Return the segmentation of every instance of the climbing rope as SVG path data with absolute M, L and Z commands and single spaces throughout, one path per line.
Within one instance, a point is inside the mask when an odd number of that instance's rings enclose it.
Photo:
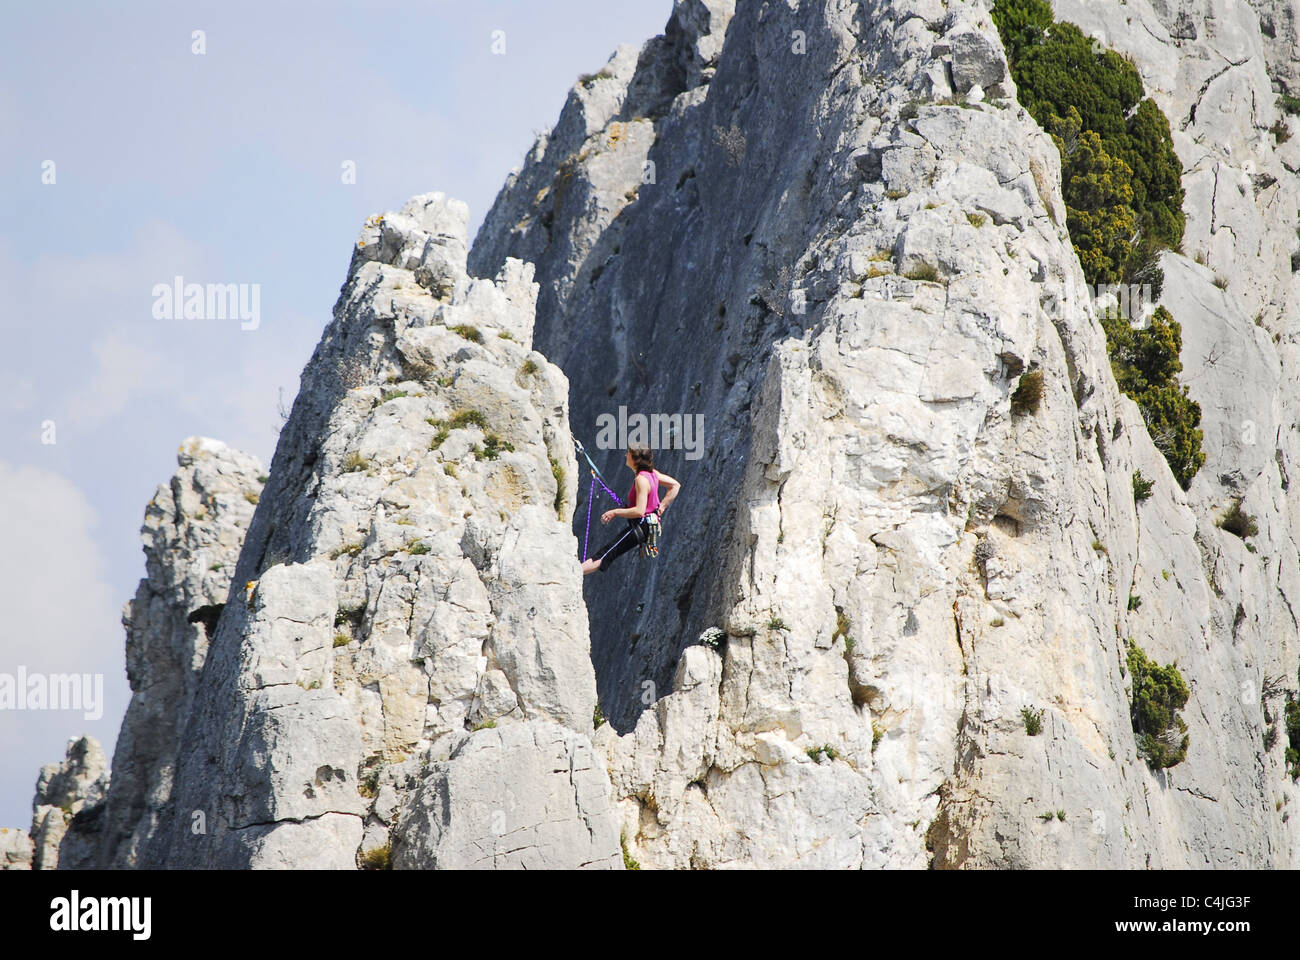
M 594 499 L 595 488 L 598 482 L 604 491 L 620 508 L 624 506 L 622 500 L 608 487 L 598 469 L 579 440 L 575 436 L 573 440 L 578 452 L 582 454 L 588 464 L 591 474 L 591 482 L 589 489 L 587 513 L 582 556 L 584 563 L 588 558 L 589 536 L 590 530 L 591 510 Z

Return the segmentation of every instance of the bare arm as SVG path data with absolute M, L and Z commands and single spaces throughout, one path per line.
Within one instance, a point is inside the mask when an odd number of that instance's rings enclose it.
M 661 498 L 659 512 L 662 514 L 675 498 L 681 490 L 681 483 L 674 478 L 662 473 L 658 473 L 660 485 L 668 488 L 665 496 Z

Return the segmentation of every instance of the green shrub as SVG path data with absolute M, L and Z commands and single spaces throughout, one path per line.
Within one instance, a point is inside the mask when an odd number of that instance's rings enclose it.
M 526 376 L 530 376 L 536 373 L 540 367 L 530 358 L 525 361 L 521 369 Z
M 1163 306 L 1155 310 L 1147 327 L 1137 328 L 1122 314 L 1101 318 L 1114 375 L 1119 388 L 1137 403 L 1153 441 L 1164 456 L 1180 485 L 1186 489 L 1206 458 L 1202 450 L 1201 409 L 1190 397 L 1186 387 L 1179 384 L 1181 339 L 1181 327 Z
M 504 440 L 494 432 L 488 432 L 485 437 L 484 446 L 474 446 L 473 452 L 478 459 L 493 461 L 497 460 L 502 452 L 513 452 L 515 448 L 512 444 Z
M 1024 725 L 1026 734 L 1030 736 L 1036 736 L 1040 734 L 1042 727 L 1042 718 L 1045 711 L 1041 708 L 1037 709 L 1027 706 L 1021 708 L 1021 715 Z
M 351 642 L 351 637 L 345 633 L 339 632 L 334 635 L 333 646 L 334 648 L 344 646 Z
M 1127 611 L 1134 612 L 1139 610 L 1142 604 L 1142 600 L 1140 596 L 1135 594 L 1130 594 L 1127 603 Z
M 1130 640 L 1128 644 L 1127 666 L 1132 682 L 1131 724 L 1137 739 L 1138 751 L 1153 769 L 1172 767 L 1185 759 L 1189 743 L 1186 724 L 1179 714 L 1189 698 L 1189 690 L 1175 665 L 1159 666 L 1148 658 L 1142 649 Z
M 620 835 L 620 843 L 623 862 L 625 870 L 641 870 L 639 862 L 632 858 L 629 853 L 625 835 Z
M 1256 518 L 1244 512 L 1242 497 L 1236 497 L 1226 512 L 1217 522 L 1218 526 L 1228 532 L 1244 540 L 1259 533 Z
M 1132 474 L 1132 483 L 1134 499 L 1136 503 L 1141 503 L 1150 498 L 1152 494 L 1155 482 L 1145 479 L 1139 469 Z
M 1300 779 L 1300 701 L 1293 699 L 1288 694 L 1288 701 L 1285 708 L 1285 724 L 1288 741 L 1288 746 L 1285 752 L 1285 760 L 1288 771 L 1293 780 Z
M 391 855 L 391 845 L 386 843 L 382 846 L 367 851 L 362 856 L 362 870 L 392 870 Z
M 554 508 L 558 518 L 563 519 L 563 510 L 566 475 L 564 468 L 555 457 L 547 456 L 550 462 L 552 474 L 556 484 L 556 491 L 554 503 Z
M 933 265 L 928 263 L 921 263 L 904 274 L 905 279 L 922 282 L 940 282 L 940 275 L 937 268 Z
M 425 555 L 431 552 L 431 548 L 427 544 L 422 541 L 415 541 L 410 547 L 408 552 L 412 555 L 418 556 L 421 555 Z
M 474 326 L 466 324 L 452 326 L 450 329 L 462 337 L 475 343 L 483 344 L 483 338 L 481 332 Z
M 486 418 L 480 411 L 471 409 L 464 409 L 455 411 L 448 420 L 439 420 L 427 417 L 425 422 L 435 427 L 436 431 L 430 443 L 430 450 L 436 450 L 443 444 L 453 430 L 475 426 L 487 432 L 487 423 Z
M 1043 370 L 1030 370 L 1022 375 L 1016 389 L 1011 396 L 1011 410 L 1014 415 L 1032 414 L 1038 410 L 1043 394 Z
M 1164 282 L 1157 260 L 1162 249 L 1180 247 L 1185 227 L 1181 165 L 1173 149 L 1169 120 L 1145 94 L 1138 70 L 1130 60 L 1110 50 L 1094 51 L 1094 42 L 1072 23 L 1053 23 L 1050 5 L 1043 0 L 995 0 L 993 16 L 1006 48 L 1021 104 L 1052 137 L 1062 157 L 1062 187 L 1070 236 L 1089 284 L 1148 284 L 1157 298 Z M 1148 379 L 1141 387 L 1115 373 L 1122 389 L 1138 403 L 1151 434 L 1184 490 L 1205 459 L 1201 451 L 1200 409 L 1175 380 L 1181 364 L 1164 378 Z M 1108 347 L 1118 340 L 1144 339 L 1123 317 L 1113 317 L 1107 327 Z M 1162 307 L 1164 327 L 1180 337 L 1180 328 Z M 1171 356 L 1177 361 L 1177 342 Z
M 1098 136 L 1092 147 L 1127 168 L 1132 195 L 1129 202 L 1139 234 L 1176 250 L 1184 233 L 1182 166 L 1174 151 L 1168 119 L 1145 94 L 1140 76 L 1133 62 L 1112 50 L 1093 51 L 1093 41 L 1072 23 L 1052 23 L 1050 6 L 1043 0 L 996 0 L 992 14 L 1007 48 L 1020 102 L 1042 127 L 1050 131 L 1058 122 L 1070 122 L 1072 109 L 1077 115 L 1080 133 L 1090 130 Z M 1070 165 L 1077 142 L 1064 137 L 1059 143 L 1065 165 Z M 1093 185 L 1081 182 L 1075 200 L 1085 197 Z M 1069 174 L 1064 185 L 1067 207 L 1071 207 Z M 1127 281 L 1122 257 L 1114 265 Z M 1096 162 L 1095 156 L 1084 159 L 1085 165 Z M 1089 276 L 1089 282 L 1108 282 Z
M 1278 107 L 1288 114 L 1293 116 L 1300 115 L 1300 98 L 1284 93 L 1279 96 L 1278 103 Z
M 343 468 L 345 472 L 353 472 L 362 471 L 368 468 L 369 462 L 356 451 L 348 454 L 343 463 Z
M 786 631 L 788 629 L 783 619 L 776 616 L 772 616 L 767 623 L 768 628 L 772 630 Z
M 407 391 L 401 390 L 391 390 L 384 392 L 381 399 L 381 403 L 385 403 L 395 399 L 407 397 L 408 395 Z
M 992 18 L 1001 36 L 1013 72 L 1023 53 L 1043 43 L 1048 30 L 1053 26 L 1053 10 L 1048 0 L 1023 0 L 1017 3 L 998 2 L 993 5 Z
M 967 212 L 966 217 L 971 225 L 977 229 L 983 227 L 987 221 L 987 219 L 984 214 L 973 212 Z

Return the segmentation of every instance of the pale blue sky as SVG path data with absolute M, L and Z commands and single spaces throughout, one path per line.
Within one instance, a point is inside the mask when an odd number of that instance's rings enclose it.
M 469 203 L 475 229 L 509 170 L 518 165 L 537 131 L 551 127 L 577 74 L 597 70 L 620 42 L 639 43 L 664 29 L 672 0 L 463 0 L 459 2 L 55 2 L 7 6 L 0 40 L 0 313 L 0 611 L 0 671 L 103 672 L 107 704 L 103 719 L 88 723 L 79 713 L 0 711 L 0 825 L 26 827 L 39 765 L 62 758 L 67 738 L 91 732 L 111 755 L 127 697 L 120 613 L 144 571 L 138 532 L 145 503 L 174 470 L 177 444 L 189 434 L 210 435 L 270 461 L 276 438 L 278 389 L 292 402 L 301 369 L 331 314 L 357 232 L 366 215 L 398 207 L 411 195 L 440 189 Z M 179 274 L 195 281 L 261 285 L 261 326 L 245 333 L 236 320 L 154 320 L 152 287 Z M 357 184 L 341 183 L 341 163 L 355 160 Z M 205 30 L 206 53 L 192 54 L 192 31 Z M 55 421 L 56 444 L 40 442 L 45 420 Z M 54 161 L 56 183 L 42 184 L 42 163 Z M 491 50 L 495 30 L 505 33 L 505 55 Z

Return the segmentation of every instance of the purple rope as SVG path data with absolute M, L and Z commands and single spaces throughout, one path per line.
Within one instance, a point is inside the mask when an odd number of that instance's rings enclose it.
M 589 489 L 588 506 L 586 522 L 586 529 L 584 533 L 583 560 L 584 564 L 588 557 L 589 534 L 592 502 L 594 498 L 595 482 L 595 478 L 593 474 L 592 482 Z
M 624 506 L 620 497 L 607 487 L 601 478 L 597 475 L 593 475 L 593 480 L 599 483 L 602 488 L 605 492 L 620 508 Z
M 586 526 L 584 534 L 583 559 L 584 563 L 588 557 L 589 536 L 592 504 L 594 500 L 594 492 L 597 482 L 616 504 L 622 507 L 622 501 L 604 483 L 597 474 L 593 473 L 592 480 L 589 490 Z
M 594 500 L 594 491 L 597 483 L 619 508 L 624 507 L 623 501 L 605 483 L 599 472 L 581 444 L 575 439 L 575 445 L 587 461 L 592 475 L 592 480 L 589 490 L 586 526 L 584 533 L 583 558 L 584 563 L 588 558 L 589 536 L 592 504 Z

